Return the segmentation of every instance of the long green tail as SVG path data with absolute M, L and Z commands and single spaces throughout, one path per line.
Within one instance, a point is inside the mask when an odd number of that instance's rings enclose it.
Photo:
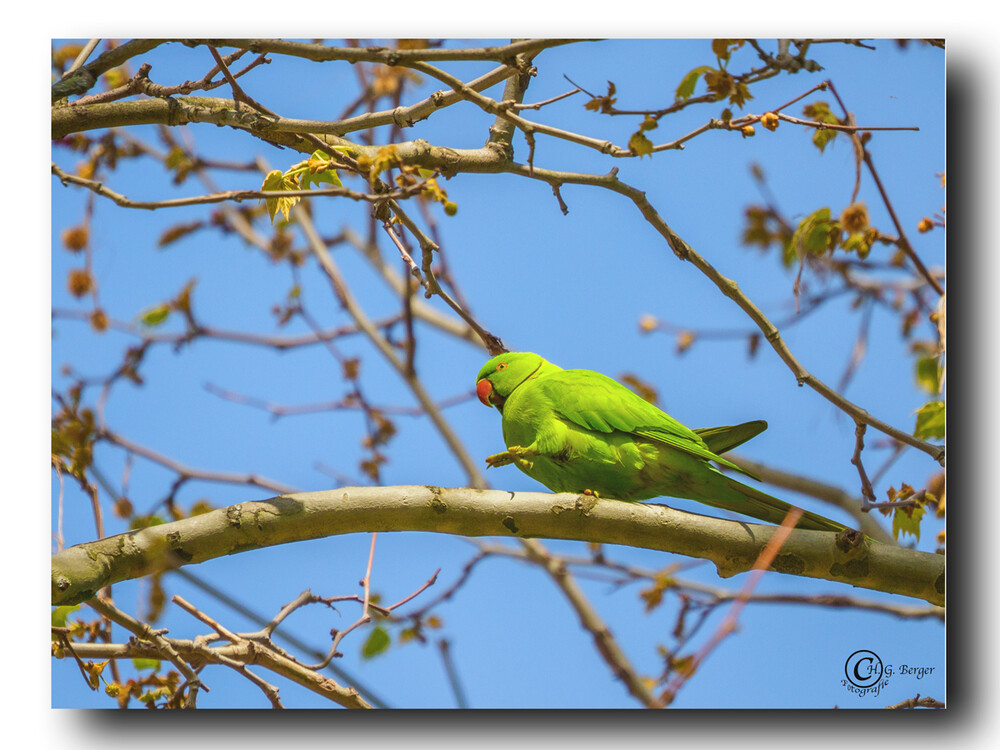
M 716 507 L 776 524 L 780 524 L 786 517 L 791 505 L 752 487 L 726 476 L 729 488 L 739 494 L 738 498 L 721 500 L 698 498 L 700 502 Z M 756 436 L 767 428 L 767 421 L 756 420 L 737 425 L 694 429 L 716 455 L 724 453 Z M 803 510 L 802 515 L 796 525 L 797 528 L 825 531 L 842 531 L 845 526 L 815 513 Z
M 730 488 L 740 494 L 741 498 L 732 500 L 700 499 L 703 503 L 772 523 L 781 524 L 793 506 L 752 487 L 726 476 Z M 795 527 L 803 529 L 838 532 L 848 527 L 818 514 L 804 510 Z

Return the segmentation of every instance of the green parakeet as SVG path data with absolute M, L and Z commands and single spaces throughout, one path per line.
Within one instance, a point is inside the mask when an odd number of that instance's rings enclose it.
M 502 429 L 507 451 L 486 458 L 489 468 L 512 463 L 554 492 L 589 493 L 625 501 L 641 501 L 664 495 L 693 500 L 780 525 L 791 505 L 723 474 L 713 463 L 758 478 L 719 455 L 761 433 L 768 425 L 763 421 L 699 430 L 689 429 L 618 382 L 596 371 L 563 369 L 532 353 L 513 352 L 492 357 L 477 375 L 476 393 L 484 405 L 496 407 L 502 414 Z M 846 527 L 822 516 L 805 511 L 796 525 L 805 529 L 839 531 Z

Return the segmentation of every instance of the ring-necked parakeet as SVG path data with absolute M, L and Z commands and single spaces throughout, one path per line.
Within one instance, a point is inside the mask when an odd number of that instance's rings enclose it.
M 693 500 L 779 525 L 791 505 L 723 474 L 713 463 L 758 478 L 719 455 L 761 433 L 768 425 L 762 420 L 739 425 L 698 430 L 689 429 L 618 382 L 596 371 L 564 370 L 533 353 L 513 352 L 491 358 L 477 374 L 477 396 L 487 406 L 495 406 L 502 415 L 502 429 L 507 451 L 486 458 L 489 468 L 512 463 L 554 492 L 588 493 L 626 501 L 641 501 L 664 495 Z M 845 526 L 805 510 L 796 526 L 806 529 L 840 531 Z

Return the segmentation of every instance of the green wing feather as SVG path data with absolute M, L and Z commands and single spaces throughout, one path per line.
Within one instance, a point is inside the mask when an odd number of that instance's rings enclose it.
M 756 420 L 732 426 L 723 426 L 708 428 L 695 428 L 694 431 L 714 453 L 721 455 L 746 442 L 767 429 L 768 425 L 765 420 Z
M 600 373 L 584 370 L 564 370 L 547 375 L 537 386 L 551 402 L 561 417 L 587 429 L 604 433 L 620 431 L 656 441 L 704 460 L 716 462 L 749 476 L 753 475 L 712 451 L 699 435 L 613 379 Z

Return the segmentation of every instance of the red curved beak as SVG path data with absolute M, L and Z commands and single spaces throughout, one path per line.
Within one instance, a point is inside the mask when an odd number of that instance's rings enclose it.
M 493 390 L 493 386 L 488 379 L 482 379 L 477 382 L 476 389 L 477 395 L 479 399 L 485 406 L 490 407 L 492 406 L 489 397 Z

